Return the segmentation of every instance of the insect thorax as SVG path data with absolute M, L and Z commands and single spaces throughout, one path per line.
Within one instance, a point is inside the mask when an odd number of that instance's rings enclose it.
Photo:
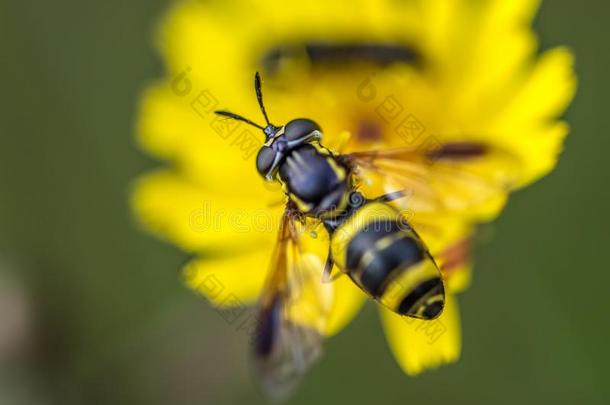
M 344 167 L 327 149 L 316 142 L 305 144 L 291 151 L 285 158 L 279 168 L 278 178 L 287 194 L 301 212 L 308 215 L 323 218 L 337 215 L 346 210 L 348 203 L 348 197 L 352 187 L 348 168 Z

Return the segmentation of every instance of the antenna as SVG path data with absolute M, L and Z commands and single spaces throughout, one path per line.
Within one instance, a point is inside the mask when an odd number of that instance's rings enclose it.
M 215 114 L 221 115 L 229 118 L 244 122 L 248 124 L 258 128 L 262 130 L 268 138 L 274 135 L 279 129 L 279 128 L 270 123 L 263 103 L 261 80 L 259 72 L 255 72 L 255 78 L 254 85 L 259 106 L 264 117 L 267 125 L 266 127 L 261 126 L 246 118 L 237 114 L 227 111 L 219 110 L 221 111 L 215 111 Z
M 258 102 L 259 105 L 262 113 L 268 126 L 272 126 L 272 124 L 270 123 L 264 106 L 262 92 L 261 80 L 259 72 L 255 72 L 255 78 L 254 85 Z
M 229 118 L 244 122 L 248 124 L 258 128 L 264 131 L 266 129 L 265 128 L 244 117 L 234 113 L 228 111 L 224 111 L 220 110 L 221 111 L 215 111 L 215 114 L 228 117 Z
M 264 105 L 263 100 L 261 80 L 259 72 L 255 72 L 255 78 L 254 83 L 257 99 L 262 113 L 268 126 L 262 130 L 268 138 L 272 136 L 280 129 L 274 125 L 270 123 Z

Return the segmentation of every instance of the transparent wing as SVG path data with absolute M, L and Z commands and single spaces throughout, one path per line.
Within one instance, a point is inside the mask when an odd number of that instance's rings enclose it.
M 358 152 L 343 156 L 354 169 L 359 182 L 358 186 L 365 194 L 373 196 L 399 190 L 404 191 L 405 197 L 395 202 L 397 205 L 418 214 L 435 213 L 446 213 L 470 211 L 476 216 L 478 209 L 482 211 L 496 204 L 501 205 L 508 191 L 514 187 L 521 166 L 519 160 L 513 155 L 505 151 L 481 143 L 446 143 L 431 149 L 407 148 L 388 150 Z
M 283 217 L 266 287 L 261 298 L 254 350 L 254 362 L 257 374 L 266 392 L 271 396 L 278 399 L 286 398 L 300 381 L 302 377 L 321 355 L 324 332 L 329 312 L 332 286 L 320 282 L 324 264 L 320 258 L 303 250 L 300 238 L 308 229 L 307 224 L 288 207 Z

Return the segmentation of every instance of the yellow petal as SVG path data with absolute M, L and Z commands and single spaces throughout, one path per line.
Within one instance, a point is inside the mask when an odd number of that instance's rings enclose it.
M 459 359 L 461 348 L 461 333 L 459 315 L 456 299 L 448 293 L 444 310 L 440 317 L 431 321 L 418 320 L 400 316 L 391 311 L 380 306 L 381 317 L 388 342 L 396 360 L 404 371 L 410 375 L 416 375 L 427 369 L 435 368 L 443 364 L 455 362 Z
M 472 279 L 472 262 L 468 262 L 452 270 L 450 276 L 445 277 L 445 283 L 446 289 L 449 293 L 453 294 L 457 294 L 462 292 L 466 290 L 470 286 Z
M 521 177 L 519 181 L 516 185 L 516 188 L 520 188 L 530 184 L 552 170 L 556 164 L 563 146 L 563 142 L 569 131 L 569 126 L 563 121 L 553 122 L 529 129 L 524 127 L 522 131 L 523 136 L 513 140 L 513 150 L 517 150 L 524 164 L 521 171 Z
M 237 183 L 241 193 L 262 195 L 267 191 L 255 168 L 256 155 L 262 145 L 264 136 L 259 130 L 238 121 L 230 120 L 214 114 L 212 110 L 221 109 L 218 96 L 210 90 L 195 83 L 194 79 L 188 78 L 191 87 L 187 94 L 178 94 L 179 90 L 171 90 L 174 85 L 163 82 L 149 88 L 141 104 L 138 125 L 138 139 L 142 147 L 156 156 L 175 163 L 185 175 L 194 180 L 207 189 L 218 190 L 226 193 L 235 192 Z M 239 111 L 239 105 L 234 107 Z
M 435 258 L 440 256 L 447 248 L 457 241 L 461 240 L 471 235 L 473 231 L 473 227 L 472 223 L 465 221 L 458 217 L 452 216 L 415 215 L 411 218 L 407 218 L 419 235 L 423 240 Z
M 535 48 L 535 39 L 528 26 L 538 6 L 539 0 L 527 0 L 470 2 L 447 2 L 442 0 L 438 3 L 450 3 L 454 6 L 450 14 L 443 22 L 445 32 L 437 41 L 444 45 L 441 60 L 445 71 L 444 83 L 455 91 L 461 89 L 465 91 L 454 94 L 458 99 L 475 95 L 480 98 L 481 92 L 488 93 L 486 89 L 496 91 L 504 79 L 509 79 L 531 54 Z M 439 32 L 439 30 L 430 29 L 434 32 Z
M 173 242 L 188 251 L 236 251 L 256 249 L 261 246 L 274 246 L 282 207 L 273 209 L 269 208 L 261 200 L 255 200 L 246 192 L 239 198 L 206 191 L 186 178 L 170 170 L 160 170 L 139 178 L 133 190 L 131 204 L 135 214 L 140 223 L 154 233 Z
M 209 299 L 215 307 L 241 307 L 251 304 L 256 301 L 262 289 L 267 275 L 272 246 L 263 244 L 263 248 L 247 253 L 238 253 L 232 256 L 225 256 L 213 258 L 200 258 L 192 260 L 183 269 L 184 280 L 187 286 Z
M 573 56 L 570 50 L 564 47 L 557 47 L 544 53 L 536 63 L 521 85 L 517 87 L 517 91 L 514 96 L 508 99 L 509 103 L 502 112 L 497 123 L 498 127 L 519 129 L 524 123 L 542 121 L 554 118 L 563 112 L 573 97 L 576 87 L 576 80 L 573 70 Z
M 472 276 L 472 239 L 475 232 L 475 224 L 461 218 L 453 216 L 417 216 L 417 221 L 412 224 L 429 249 L 439 267 L 442 271 L 446 289 L 449 293 L 456 294 L 461 292 L 469 287 Z

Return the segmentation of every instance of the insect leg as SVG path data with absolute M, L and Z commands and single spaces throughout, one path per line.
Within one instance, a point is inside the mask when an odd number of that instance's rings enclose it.
M 381 202 L 389 202 L 402 198 L 406 197 L 406 195 L 405 190 L 398 190 L 400 191 L 396 191 L 389 193 L 383 195 L 374 199 L 374 201 Z
M 329 283 L 334 281 L 344 274 L 341 272 L 334 276 L 332 276 L 332 272 L 334 265 L 334 261 L 330 247 L 329 250 L 326 263 L 322 274 L 322 283 Z

